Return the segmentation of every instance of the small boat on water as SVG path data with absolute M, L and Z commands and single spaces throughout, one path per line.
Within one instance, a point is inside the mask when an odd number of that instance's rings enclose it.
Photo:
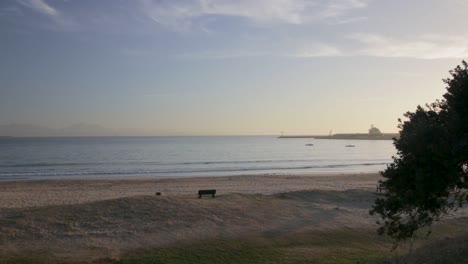
M 304 144 L 307 146 L 314 146 L 314 144 Z
M 344 147 L 355 147 L 355 145 L 347 145 Z

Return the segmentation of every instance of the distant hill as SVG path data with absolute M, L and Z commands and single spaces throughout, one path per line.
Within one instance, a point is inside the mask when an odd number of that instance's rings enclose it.
M 5 125 L 0 125 L 0 136 L 29 137 L 34 137 L 75 136 L 110 136 L 115 135 L 115 131 L 101 126 L 96 124 L 79 123 L 64 127 L 60 128 L 52 128 L 44 126 L 33 124 L 28 124 L 13 123 Z

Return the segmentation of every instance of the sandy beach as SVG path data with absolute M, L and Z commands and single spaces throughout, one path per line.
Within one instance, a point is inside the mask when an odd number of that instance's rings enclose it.
M 56 205 L 64 205 L 91 202 L 135 196 L 153 195 L 158 191 L 165 197 L 182 196 L 196 196 L 197 191 L 201 189 L 216 189 L 219 196 L 236 193 L 243 194 L 259 194 L 268 195 L 278 193 L 307 190 L 329 190 L 340 191 L 354 189 L 370 191 L 374 190 L 380 177 L 377 173 L 361 174 L 291 175 L 253 175 L 221 177 L 171 178 L 160 179 L 156 178 L 125 178 L 103 179 L 92 179 L 34 180 L 0 181 L 0 208 L 21 208 Z
M 367 214 L 377 194 L 375 188 L 380 176 L 376 174 L 336 174 L 332 175 L 270 175 L 161 179 L 42 180 L 36 181 L 0 181 L 0 238 L 1 252 L 15 252 L 22 249 L 35 250 L 46 250 L 63 259 L 87 261 L 102 258 L 118 259 L 122 253 L 134 249 L 165 246 L 186 241 L 197 241 L 206 239 L 235 238 L 295 234 L 311 231 L 376 229 L 375 218 Z M 217 195 L 214 199 L 210 197 L 197 198 L 198 189 L 217 189 Z M 156 196 L 155 192 L 161 192 L 162 196 Z M 467 215 L 463 210 L 459 215 Z

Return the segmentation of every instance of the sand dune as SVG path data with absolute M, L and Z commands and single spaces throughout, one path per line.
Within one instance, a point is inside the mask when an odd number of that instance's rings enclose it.
M 135 248 L 162 246 L 181 241 L 217 238 L 221 237 L 232 238 L 252 235 L 271 234 L 284 234 L 309 230 L 334 229 L 338 227 L 360 228 L 372 226 L 374 221 L 367 213 L 368 207 L 376 196 L 372 192 L 349 190 L 347 191 L 302 191 L 271 195 L 253 194 L 230 194 L 222 195 L 214 199 L 210 198 L 199 199 L 189 196 L 160 197 L 156 196 L 139 196 L 71 205 L 59 205 L 30 208 L 5 209 L 1 211 L 0 226 L 0 233 L 2 248 L 18 249 L 25 248 L 41 250 L 47 244 L 47 249 L 66 258 L 77 259 L 76 249 L 87 259 L 91 257 L 117 257 L 120 251 Z

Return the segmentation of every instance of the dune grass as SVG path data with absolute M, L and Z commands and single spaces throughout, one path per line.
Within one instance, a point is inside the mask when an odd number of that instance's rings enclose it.
M 125 254 L 119 262 L 123 264 L 146 263 L 260 263 L 355 263 L 359 261 L 384 259 L 392 256 L 389 250 L 392 242 L 383 240 L 370 230 L 354 230 L 342 229 L 326 232 L 303 232 L 295 234 L 278 236 L 270 235 L 239 240 L 221 239 L 206 241 L 199 241 L 191 244 L 183 243 L 169 247 L 146 250 Z
M 346 228 L 324 231 L 317 231 L 299 232 L 285 235 L 269 234 L 241 239 L 221 239 L 178 244 L 167 247 L 130 252 L 122 256 L 120 263 L 124 264 L 145 263 L 259 263 L 308 263 L 329 264 L 384 263 L 389 260 L 412 261 L 407 263 L 468 263 L 468 219 L 462 218 L 435 225 L 430 236 L 426 236 L 427 230 L 421 230 L 415 244 L 415 251 L 410 259 L 408 255 L 408 244 L 403 244 L 396 250 L 392 252 L 393 240 L 377 235 L 374 229 L 350 229 Z
M 16 253 L 6 253 L 0 254 L 0 263 L 3 264 L 57 264 L 62 263 L 57 257 L 52 254 L 48 252 L 23 251 Z
M 371 263 L 375 264 L 398 260 L 398 263 L 468 263 L 468 236 L 449 238 L 439 240 L 429 239 L 420 240 L 421 245 L 410 258 L 403 255 L 408 252 L 403 248 L 395 252 L 390 251 L 393 241 L 378 236 L 371 230 L 359 230 L 343 229 L 331 231 L 314 231 L 283 235 L 254 237 L 239 239 L 227 239 L 204 240 L 180 243 L 165 247 L 141 249 L 125 253 L 118 259 L 103 259 L 95 260 L 91 263 L 112 264 L 200 263 L 315 263 L 319 264 L 338 263 Z M 49 253 L 25 252 L 13 254 L 0 255 L 0 264 L 32 263 L 47 264 L 63 263 L 76 264 L 84 262 L 64 261 Z M 399 255 L 404 257 L 394 257 Z
M 340 230 L 318 232 L 314 231 L 285 235 L 272 235 L 258 236 L 240 239 L 221 238 L 213 240 L 204 240 L 181 243 L 165 247 L 132 251 L 122 255 L 119 260 L 103 259 L 96 263 L 126 264 L 187 263 L 253 263 L 356 263 L 357 261 L 386 259 L 392 256 L 390 251 L 391 241 L 384 241 L 371 230 L 356 230 L 342 229 Z M 62 262 L 51 254 L 32 252 L 25 252 L 21 254 L 16 254 L 0 257 L 0 264 L 21 263 L 48 263 L 53 264 Z
M 378 236 L 374 229 L 352 229 L 344 228 L 332 230 L 316 231 L 304 231 L 287 234 L 276 234 L 270 233 L 235 239 L 229 238 L 221 238 L 178 243 L 164 247 L 135 250 L 122 254 L 119 259 L 105 259 L 95 260 L 91 263 L 115 264 L 198 263 L 307 263 L 328 264 L 334 263 L 341 264 L 371 263 L 376 264 L 398 259 L 402 263 L 468 263 L 468 219 L 462 218 L 436 225 L 430 237 L 426 237 L 423 232 L 416 243 L 416 249 L 411 258 L 404 255 L 408 252 L 405 244 L 396 251 L 390 251 L 393 241 L 387 238 Z M 61 260 L 52 254 L 45 252 L 23 252 L 12 254 L 0 254 L 0 264 L 33 263 L 45 264 L 66 263 L 70 264 L 81 263 Z

